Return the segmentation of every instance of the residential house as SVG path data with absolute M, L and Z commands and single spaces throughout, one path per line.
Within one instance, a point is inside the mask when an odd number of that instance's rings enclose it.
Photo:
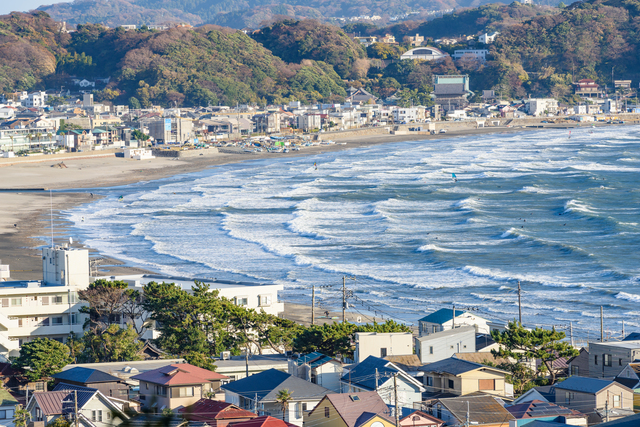
M 596 378 L 604 378 L 611 379 L 618 375 L 628 364 L 640 359 L 640 340 L 630 340 L 618 342 L 593 342 L 589 343 L 589 365 L 588 376 Z
M 170 143 L 183 143 L 189 140 L 193 135 L 193 123 L 191 120 L 179 118 L 163 118 L 161 119 L 153 120 L 148 123 L 149 131 L 149 135 L 157 141 L 160 141 L 165 144 Z
M 575 426 L 587 426 L 587 415 L 575 410 L 556 405 L 556 404 L 540 400 L 534 400 L 529 402 L 508 406 L 504 408 L 516 418 L 510 421 L 509 427 L 519 427 L 529 425 L 533 420 L 551 422 L 557 422 L 565 424 L 569 424 Z
M 613 380 L 633 390 L 634 394 L 633 396 L 634 402 L 634 410 L 640 410 L 640 363 L 629 363 Z
M 119 378 L 99 370 L 82 367 L 75 367 L 50 376 L 54 379 L 54 385 L 62 383 L 81 386 L 96 389 L 106 396 L 127 400 L 129 392 L 129 386 L 126 382 Z
M 617 382 L 600 379 L 575 376 L 572 376 L 561 382 L 554 385 L 555 403 L 574 409 L 589 415 L 589 425 L 601 422 L 606 416 L 605 411 L 608 412 L 609 419 L 620 418 L 633 413 L 633 390 Z
M 512 405 L 516 405 L 529 402 L 536 400 L 544 402 L 555 402 L 555 395 L 550 396 L 548 392 L 540 391 L 540 387 L 534 387 L 524 393 L 519 397 L 512 402 Z M 551 386 L 545 386 L 547 391 L 551 389 Z
M 47 425 L 59 417 L 63 417 L 72 422 L 74 421 L 75 408 L 77 404 L 77 422 L 85 427 L 111 427 L 121 424 L 129 418 L 125 413 L 123 403 L 113 401 L 95 389 L 71 386 L 69 389 L 31 394 L 26 409 L 30 414 L 35 425 Z
M 437 399 L 423 403 L 423 411 L 444 421 L 445 425 L 456 426 L 469 425 L 485 427 L 508 427 L 510 423 L 515 417 L 503 407 L 496 396 L 480 395 L 475 396 L 469 396 Z
M 429 46 L 411 49 L 399 56 L 401 60 L 414 60 L 414 59 L 426 61 L 440 60 L 443 59 L 449 55 L 439 49 Z
M 423 366 L 420 370 L 424 372 L 424 384 L 429 392 L 439 394 L 446 393 L 459 396 L 466 395 L 480 391 L 487 394 L 493 394 L 499 396 L 513 396 L 513 386 L 505 382 L 506 371 L 476 363 L 452 357 Z
M 574 85 L 575 94 L 583 98 L 596 98 L 602 95 L 603 91 L 599 87 L 599 86 L 594 80 L 590 79 L 582 79 L 577 82 Z
M 394 119 L 395 123 L 408 123 L 423 122 L 425 119 L 425 107 L 418 107 L 404 108 L 398 107 L 393 111 Z
M 399 427 L 441 427 L 445 424 L 443 421 L 423 411 L 418 410 L 411 413 L 405 416 L 399 420 Z
M 264 415 L 249 420 L 237 422 L 233 424 L 233 427 L 295 427 L 295 425 L 269 415 Z
M 363 46 L 367 47 L 377 42 L 377 37 L 375 36 L 358 36 L 353 38 L 355 39 L 353 40 L 359 41 Z
M 182 417 L 191 423 L 200 423 L 208 425 L 210 427 L 225 427 L 232 424 L 253 419 L 259 417 L 255 413 L 248 411 L 230 403 L 208 399 L 201 399 L 189 406 L 180 409 L 179 411 L 182 415 Z
M 142 409 L 156 413 L 159 413 L 166 409 L 174 410 L 178 408 L 190 405 L 205 397 L 218 393 L 222 383 L 228 380 L 227 376 L 185 363 L 175 363 L 130 377 L 139 381 L 140 400 L 142 405 Z
M 476 350 L 476 331 L 474 326 L 462 326 L 462 327 L 419 336 L 414 339 L 415 345 L 415 351 L 421 362 L 426 364 L 449 358 L 455 353 L 468 352 L 473 354 Z
M 419 320 L 419 336 L 422 336 L 452 329 L 459 328 L 463 326 L 474 326 L 476 331 L 487 334 L 491 332 L 488 325 L 489 321 L 464 310 L 455 310 L 455 317 L 453 309 L 444 308 L 436 311 L 424 317 Z
M 337 393 L 341 391 L 340 379 L 343 372 L 343 367 L 342 362 L 318 352 L 314 352 L 289 360 L 288 373 L 297 377 L 329 389 Z
M 635 414 L 612 421 L 606 422 L 599 425 L 599 427 L 637 427 L 640 423 L 640 414 Z
M 18 400 L 10 394 L 7 390 L 0 388 L 0 426 L 13 427 L 13 419 L 16 405 L 18 405 Z
M 394 382 L 394 376 L 396 378 L 398 393 L 398 399 L 400 407 L 412 407 L 413 403 L 421 401 L 422 394 L 425 390 L 421 383 L 392 362 L 370 355 L 367 359 L 349 368 L 349 369 L 341 379 L 342 387 L 342 393 L 353 393 L 373 391 L 377 391 L 384 402 L 389 405 L 395 405 Z
M 322 128 L 322 114 L 304 114 L 296 116 L 296 124 L 297 128 L 307 132 L 315 130 L 318 130 Z
M 345 102 L 353 104 L 360 104 L 375 103 L 378 98 L 373 95 L 362 88 L 358 89 L 351 87 L 349 90 L 349 95 L 345 98 Z
M 225 401 L 247 410 L 263 415 L 279 416 L 283 414 L 281 406 L 277 401 L 278 393 L 282 390 L 289 390 L 293 396 L 289 403 L 288 409 L 284 415 L 284 420 L 297 426 L 302 427 L 304 413 L 313 409 L 322 399 L 325 395 L 330 394 L 331 390 L 294 376 L 274 369 L 271 369 L 221 386 L 225 393 Z
M 479 37 L 479 42 L 485 44 L 490 44 L 494 42 L 496 38 L 500 33 L 499 32 L 495 32 L 491 34 L 485 33 L 480 36 Z
M 408 36 L 407 39 L 410 45 L 415 47 L 422 46 L 425 40 L 424 36 L 419 36 L 421 35 L 417 34 L 414 36 Z
M 271 113 L 259 114 L 253 116 L 252 119 L 255 125 L 255 131 L 259 133 L 277 133 L 281 131 L 281 114 L 276 112 Z
M 369 392 L 334 394 L 329 394 L 324 397 L 313 410 L 305 414 L 304 421 L 304 426 L 325 427 L 390 427 L 395 426 L 390 409 L 375 391 Z
M 408 355 L 386 356 L 384 359 L 392 363 L 401 369 L 406 373 L 414 377 L 422 377 L 424 372 L 420 372 L 419 369 L 423 364 L 417 355 L 412 354 Z
M 360 363 L 370 356 L 374 356 L 383 358 L 389 355 L 406 355 L 413 354 L 412 334 L 409 332 L 383 333 L 369 332 L 357 332 L 355 335 L 355 346 L 354 359 L 355 363 Z
M 380 38 L 379 42 L 381 43 L 390 44 L 397 44 L 397 43 L 394 36 L 390 34 L 385 34 L 385 36 Z

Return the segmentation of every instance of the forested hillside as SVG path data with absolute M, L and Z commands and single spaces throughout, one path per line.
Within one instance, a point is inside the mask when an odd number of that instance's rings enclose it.
M 168 22 L 185 22 L 194 25 L 208 23 L 239 28 L 247 27 L 255 28 L 285 17 L 300 19 L 308 18 L 329 21 L 333 18 L 346 18 L 364 15 L 379 15 L 385 23 L 391 17 L 403 16 L 411 12 L 414 19 L 426 19 L 431 11 L 476 7 L 493 2 L 509 4 L 512 0 L 374 0 L 328 1 L 320 0 L 282 0 L 277 2 L 269 0 L 111 0 L 107 2 L 99 0 L 74 0 L 73 2 L 42 6 L 38 9 L 48 12 L 55 20 L 64 21 L 72 24 L 99 23 L 110 26 L 116 26 L 126 24 L 160 24 Z M 557 5 L 560 0 L 536 0 L 537 5 Z

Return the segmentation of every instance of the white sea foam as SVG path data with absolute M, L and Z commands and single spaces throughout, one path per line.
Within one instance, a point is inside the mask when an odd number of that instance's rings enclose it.
M 627 293 L 625 292 L 620 292 L 614 296 L 617 297 L 615 298 L 636 302 L 640 302 L 640 295 Z

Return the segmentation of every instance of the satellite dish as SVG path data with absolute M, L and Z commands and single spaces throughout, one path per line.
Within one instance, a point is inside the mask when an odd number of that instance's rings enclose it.
M 361 323 L 362 321 L 362 319 L 359 315 L 356 320 L 357 323 Z
M 69 237 L 69 244 L 73 244 L 73 238 L 71 237 Z

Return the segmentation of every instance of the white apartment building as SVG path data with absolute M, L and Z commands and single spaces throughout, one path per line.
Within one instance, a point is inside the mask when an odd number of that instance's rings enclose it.
M 394 121 L 398 123 L 402 123 L 421 122 L 425 120 L 425 109 L 423 106 L 422 108 L 418 107 L 404 108 L 399 107 L 393 111 L 394 117 Z
M 526 100 L 526 109 L 529 114 L 537 117 L 549 114 L 553 114 L 557 113 L 558 109 L 558 101 L 555 99 L 549 98 L 531 99 Z
M 21 96 L 21 101 L 22 105 L 28 108 L 38 107 L 42 107 L 46 106 L 46 103 L 48 99 L 48 95 L 43 91 L 39 91 L 28 94 L 23 100 Z
M 476 60 L 483 62 L 487 61 L 486 60 L 486 55 L 490 52 L 486 49 L 463 49 L 461 50 L 455 50 L 452 56 L 453 60 L 457 60 L 462 58 Z
M 0 356 L 17 356 L 21 344 L 38 337 L 44 337 L 64 342 L 70 333 L 82 334 L 85 315 L 78 312 L 84 304 L 78 300 L 78 291 L 85 289 L 89 286 L 89 261 L 88 250 L 56 246 L 55 248 L 44 248 L 42 253 L 43 269 L 43 281 L 0 281 L 0 346 Z

